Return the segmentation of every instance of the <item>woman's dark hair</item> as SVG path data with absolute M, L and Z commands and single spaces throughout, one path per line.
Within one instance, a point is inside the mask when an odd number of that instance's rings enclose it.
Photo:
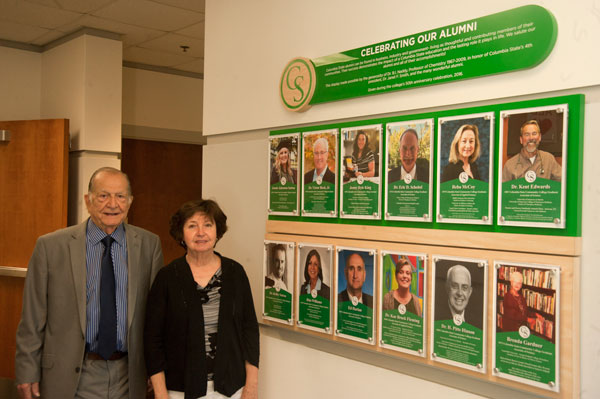
M 194 200 L 184 203 L 172 216 L 170 220 L 170 228 L 169 233 L 182 247 L 186 248 L 185 242 L 183 240 L 183 229 L 185 222 L 195 214 L 199 212 L 213 220 L 216 226 L 217 236 L 217 243 L 227 230 L 227 217 L 216 202 L 211 200 L 198 199 L 200 200 Z
M 356 135 L 354 140 L 353 147 L 353 157 L 358 158 L 359 149 L 358 146 L 358 140 L 361 134 L 365 136 L 365 145 L 363 149 L 363 155 L 362 153 L 363 157 L 368 150 L 369 143 L 369 139 L 368 135 L 362 130 L 359 130 Z
M 310 260 L 314 255 L 317 259 L 319 264 L 318 271 L 318 276 L 321 281 L 323 281 L 322 264 L 320 256 L 317 250 L 313 249 L 308 253 L 308 254 L 306 258 L 304 272 L 305 282 L 309 282 L 310 278 L 308 274 L 308 265 L 310 261 Z

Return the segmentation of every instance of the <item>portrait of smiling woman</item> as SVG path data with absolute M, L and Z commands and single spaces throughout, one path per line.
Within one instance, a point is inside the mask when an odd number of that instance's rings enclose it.
M 374 155 L 369 146 L 369 139 L 365 131 L 359 130 L 354 139 L 352 157 L 352 164 L 357 166 L 353 174 L 357 177 L 361 175 L 365 177 L 373 177 L 375 174 L 375 162 Z
M 272 161 L 272 164 L 270 178 L 270 184 L 275 184 L 279 182 L 284 183 L 297 184 L 297 173 L 296 169 L 292 168 L 291 163 L 292 152 L 297 152 L 297 146 L 291 138 L 281 138 L 277 144 L 275 157 Z
M 324 283 L 323 268 L 320 253 L 315 249 L 311 249 L 307 255 L 304 270 L 304 280 L 305 280 L 300 289 L 300 295 L 306 294 L 310 294 L 314 291 L 317 295 L 329 300 L 330 298 L 330 288 Z
M 480 155 L 481 147 L 479 136 L 479 131 L 477 125 L 466 124 L 459 127 L 451 144 L 448 162 L 442 173 L 441 179 L 441 183 L 456 179 L 464 172 L 471 179 L 481 180 L 478 166 L 476 162 Z
M 215 245 L 227 230 L 226 217 L 216 202 L 209 200 L 195 200 L 183 204 L 170 220 L 170 234 L 188 252 L 182 257 L 175 260 L 158 272 L 148 297 L 144 337 L 146 366 L 157 398 L 165 399 L 204 398 L 209 393 L 211 398 L 223 398 L 227 397 L 249 399 L 257 397 L 257 389 L 259 354 L 259 333 L 249 281 L 243 267 L 238 263 L 214 251 Z
M 387 310 L 398 309 L 399 305 L 404 305 L 406 310 L 420 317 L 421 315 L 421 308 L 419 298 L 414 294 L 410 292 L 412 281 L 413 268 L 409 261 L 403 259 L 397 265 L 395 273 L 395 277 L 398 284 L 398 288 L 385 294 L 383 300 L 383 310 Z

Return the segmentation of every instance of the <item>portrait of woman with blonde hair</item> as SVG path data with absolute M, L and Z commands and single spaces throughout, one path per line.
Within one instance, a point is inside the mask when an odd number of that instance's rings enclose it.
M 282 138 L 279 142 L 276 149 L 276 155 L 271 169 L 270 182 L 271 185 L 280 182 L 286 182 L 292 184 L 297 184 L 297 171 L 291 167 L 291 159 L 293 143 L 289 138 Z
M 479 138 L 479 131 L 476 125 L 472 124 L 466 124 L 459 127 L 450 146 L 450 150 L 448 164 L 443 170 L 441 177 L 441 183 L 457 179 L 464 172 L 471 179 L 481 180 L 478 166 L 476 161 L 480 156 L 481 150 L 481 146 Z

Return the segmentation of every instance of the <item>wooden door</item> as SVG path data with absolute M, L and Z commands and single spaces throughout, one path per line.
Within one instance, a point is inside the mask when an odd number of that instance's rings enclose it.
M 0 377 L 14 379 L 15 334 L 21 311 L 25 270 L 38 236 L 67 226 L 68 162 L 69 124 L 67 119 L 51 120 L 19 121 L 0 122 L 0 129 L 10 131 L 10 141 L 0 142 L 0 332 Z M 19 272 L 19 268 L 23 268 L 23 272 Z
M 169 219 L 182 203 L 194 199 L 199 199 L 202 195 L 202 145 L 173 143 L 132 139 L 123 139 L 121 168 L 130 177 L 134 199 L 128 218 L 128 222 L 134 225 L 142 227 L 159 235 L 161 240 L 165 264 L 181 256 L 186 252 L 177 244 L 169 234 Z

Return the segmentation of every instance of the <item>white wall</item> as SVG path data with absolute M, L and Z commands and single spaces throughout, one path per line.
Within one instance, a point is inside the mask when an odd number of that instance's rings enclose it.
M 583 238 L 582 248 L 581 287 L 580 297 L 581 303 L 581 321 L 580 325 L 581 333 L 581 388 L 582 398 L 600 398 L 600 383 L 598 379 L 600 375 L 600 294 L 598 287 L 600 276 L 600 216 L 598 209 L 600 202 L 600 163 L 597 158 L 597 150 L 600 146 L 600 136 L 597 131 L 600 124 L 600 87 L 596 87 L 589 95 L 586 100 L 584 146 L 583 204 L 582 234 Z
M 210 135 L 204 153 L 203 192 L 223 205 L 232 227 L 216 248 L 244 264 L 251 280 L 257 312 L 261 310 L 262 246 L 266 221 L 267 159 L 266 138 L 270 129 L 365 116 L 377 117 L 387 113 L 416 113 L 457 106 L 504 102 L 577 93 L 586 94 L 583 250 L 581 273 L 581 391 L 583 399 L 600 397 L 600 385 L 596 382 L 600 371 L 600 293 L 595 285 L 600 281 L 598 240 L 600 236 L 600 215 L 596 210 L 600 197 L 600 167 L 595 160 L 595 151 L 600 145 L 596 127 L 600 124 L 600 54 L 595 50 L 600 37 L 600 4 L 581 1 L 533 1 L 552 11 L 558 21 L 559 37 L 554 50 L 546 61 L 534 69 L 467 81 L 318 105 L 303 114 L 287 113 L 280 104 L 277 89 L 283 66 L 294 56 L 318 57 L 509 9 L 524 4 L 514 0 L 498 3 L 470 1 L 412 3 L 377 0 L 372 2 L 335 0 L 329 1 L 308 0 L 301 2 L 270 0 L 244 2 L 229 0 L 207 0 L 204 108 L 204 135 Z M 385 357 L 295 333 L 286 333 L 271 327 L 262 327 L 262 353 L 260 375 L 260 397 L 264 399 L 317 397 L 356 397 L 356 393 L 382 398 L 400 392 L 427 397 L 469 397 L 449 386 L 489 397 L 527 397 L 531 396 L 429 367 L 425 368 L 400 360 L 387 361 Z
M 121 149 L 122 53 L 122 45 L 120 41 L 97 37 L 85 34 L 44 52 L 42 56 L 42 118 L 66 118 L 70 119 L 71 151 L 86 150 L 119 153 Z
M 202 128 L 203 80 L 182 76 L 130 68 L 123 68 L 123 98 L 122 119 L 124 125 L 141 126 L 167 130 L 197 132 L 199 136 Z
M 0 120 L 21 120 L 40 119 L 41 95 L 41 85 L 42 55 L 38 53 L 4 47 L 0 47 L 0 94 Z

